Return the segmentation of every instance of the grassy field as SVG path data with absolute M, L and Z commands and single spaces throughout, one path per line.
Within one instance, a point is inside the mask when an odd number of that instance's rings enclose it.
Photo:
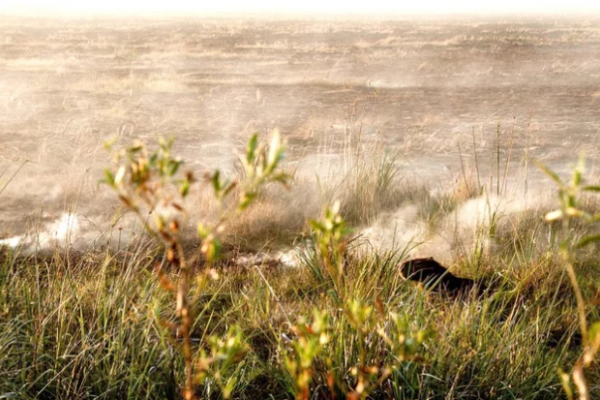
M 452 273 L 481 280 L 488 289 L 481 295 L 474 291 L 458 297 L 406 281 L 398 273 L 398 263 L 409 256 L 418 243 L 388 246 L 388 250 L 366 247 L 360 230 L 323 242 L 324 233 L 299 223 L 290 228 L 253 213 L 269 225 L 249 239 L 254 247 L 277 241 L 292 247 L 299 263 L 292 268 L 271 262 L 241 265 L 234 261 L 245 245 L 240 233 L 223 236 L 224 256 L 211 264 L 211 279 L 205 279 L 205 260 L 194 263 L 191 277 L 203 281 L 188 296 L 191 315 L 190 339 L 198 372 L 203 370 L 199 360 L 208 360 L 203 377 L 193 385 L 199 398 L 351 398 L 462 399 L 466 398 L 539 399 L 563 397 L 558 368 L 569 371 L 582 352 L 575 300 L 558 248 L 558 230 L 541 218 L 552 206 L 551 202 L 507 214 L 493 207 L 471 236 L 457 234 L 451 266 Z M 0 386 L 3 398 L 108 398 L 181 398 L 184 379 L 183 344 L 171 294 L 163 278 L 157 279 L 156 266 L 162 264 L 174 283 L 181 273 L 164 258 L 161 242 L 140 234 L 131 243 L 75 251 L 57 247 L 54 253 L 45 257 L 3 250 L 0 274 Z M 488 186 L 467 190 L 474 182 L 457 182 L 451 190 L 436 194 L 402 181 L 390 159 L 368 154 L 358 160 L 340 183 L 324 189 L 322 199 L 339 198 L 340 216 L 359 229 L 407 203 L 416 206 L 420 220 L 433 232 L 449 215 L 456 219 L 462 206 L 478 198 L 491 199 Z M 577 273 L 588 305 L 589 320 L 596 320 L 598 262 L 593 248 L 577 252 Z M 267 187 L 253 206 L 257 211 L 281 200 L 275 187 Z M 593 231 L 593 226 L 575 224 L 568 231 L 573 240 Z M 587 375 L 593 397 L 597 394 L 598 373 L 592 368 Z M 581 207 L 591 212 L 599 207 L 592 197 L 584 198 Z M 335 220 L 325 214 L 322 226 L 336 226 Z M 228 344 L 235 344 L 236 353 L 227 354 Z M 231 226 L 233 233 L 242 223 L 235 220 Z M 302 379 L 310 392 L 302 392 Z M 331 274 L 331 264 L 340 272 Z M 261 226 L 260 219 L 249 223 Z
M 596 355 L 600 300 L 600 245 L 576 246 L 595 232 L 600 204 L 593 193 L 576 186 L 561 191 L 532 164 L 537 157 L 564 175 L 566 162 L 586 150 L 591 166 L 586 184 L 594 184 L 598 158 L 597 81 L 599 29 L 595 21 L 335 21 L 69 21 L 10 19 L 0 20 L 0 141 L 0 399 L 222 399 L 533 399 L 568 398 L 568 387 L 575 391 L 582 354 Z M 481 282 L 479 288 L 456 295 L 403 278 L 397 266 L 409 258 L 434 256 L 454 274 Z M 148 142 L 150 155 L 157 147 L 154 138 L 173 134 L 176 144 L 159 149 L 155 159 L 135 144 L 114 163 L 101 145 L 115 136 L 114 152 L 136 137 Z M 254 151 L 246 144 L 252 131 L 269 132 L 281 128 L 287 158 L 281 160 L 261 138 Z M 600 375 L 591 356 L 584 369 L 590 398 L 600 398 Z M 104 166 L 111 171 L 99 185 Z M 545 221 L 545 214 L 564 221 Z

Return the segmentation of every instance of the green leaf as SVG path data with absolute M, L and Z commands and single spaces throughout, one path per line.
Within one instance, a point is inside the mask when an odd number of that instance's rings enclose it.
M 310 220 L 309 223 L 310 227 L 314 230 L 312 231 L 321 232 L 322 232 L 326 230 L 325 226 L 320 222 L 315 220 Z
M 132 155 L 137 153 L 141 151 L 143 147 L 144 146 L 140 143 L 132 145 L 128 150 L 129 154 Z
M 600 334 L 600 322 L 594 322 L 590 327 L 588 331 L 588 338 L 590 342 L 594 342 L 596 339 Z
M 105 150 L 110 151 L 112 150 L 112 146 L 114 145 L 117 140 L 117 137 L 116 136 L 112 137 L 104 142 L 104 146 Z
M 560 186 L 564 186 L 563 182 L 557 174 L 551 170 L 545 165 L 539 161 L 534 159 L 535 160 L 533 160 L 537 167 L 539 168 L 545 173 Z
M 246 154 L 247 163 L 251 165 L 254 161 L 256 157 L 256 151 L 258 143 L 258 136 L 255 132 L 255 134 L 253 134 L 247 145 Z
M 213 175 L 212 178 L 212 183 L 213 189 L 218 198 L 221 190 L 220 171 L 218 170 L 216 170 Z
M 162 151 L 168 154 L 171 149 L 174 142 L 174 138 L 173 137 L 169 137 L 168 141 L 161 137 L 160 139 L 159 137 L 159 145 Z
M 579 186 L 581 184 L 582 178 L 582 171 L 578 168 L 576 168 L 573 172 L 573 182 L 575 186 Z
M 590 235 L 586 236 L 577 242 L 576 247 L 577 248 L 582 248 L 592 243 L 600 241 L 600 234 L 592 234 L 594 235 Z
M 115 186 L 115 180 L 114 175 L 111 170 L 107 168 L 107 169 L 104 170 L 106 179 L 105 179 L 102 181 L 106 183 L 110 186 L 114 188 Z
M 197 228 L 198 236 L 203 239 L 205 239 L 210 233 L 210 229 L 207 227 L 201 222 L 199 224 L 198 222 Z
M 207 260 L 210 262 L 214 261 L 220 253 L 221 249 L 221 242 L 216 238 L 215 238 L 208 244 L 208 248 L 206 254 Z
M 256 197 L 258 193 L 254 192 L 247 192 L 243 194 L 242 199 L 238 207 L 239 210 L 242 211 L 248 207 Z
M 190 187 L 190 183 L 189 180 L 185 179 L 181 184 L 179 189 L 181 197 L 185 197 L 188 195 Z
M 594 322 L 596 323 L 592 324 L 588 331 L 588 341 L 590 345 L 590 351 L 592 352 L 591 356 L 594 358 L 600 347 L 600 322 Z
M 600 186 L 590 185 L 586 186 L 585 186 L 581 189 L 584 191 L 596 192 L 600 192 Z
M 168 173 L 170 177 L 173 177 L 177 172 L 180 167 L 183 163 L 181 160 L 169 160 L 168 167 Z
M 158 159 L 158 154 L 156 153 L 152 153 L 149 157 L 149 164 L 154 167 L 155 166 L 156 166 Z
M 286 189 L 289 189 L 289 183 L 290 175 L 284 172 L 280 172 L 275 174 L 274 174 L 271 179 L 272 181 L 282 183 Z
M 338 296 L 338 295 L 334 289 L 330 289 L 327 293 L 334 299 L 337 304 L 338 302 L 339 304 L 340 300 Z
M 575 186 L 580 186 L 585 168 L 585 158 L 583 154 L 581 154 L 579 158 L 578 164 L 576 168 L 574 169 L 573 174 L 573 182 Z

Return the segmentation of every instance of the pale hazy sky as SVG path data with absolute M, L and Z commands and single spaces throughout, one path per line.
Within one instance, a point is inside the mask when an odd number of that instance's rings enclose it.
M 478 0 L 359 0 L 274 0 L 156 0 L 0 0 L 0 12 L 47 15 L 48 14 L 67 14 L 84 15 L 107 14 L 199 14 L 245 13 L 330 14 L 367 14 L 386 15 L 419 14 L 446 14 L 451 13 L 464 14 L 493 13 L 575 13 L 600 12 L 600 0 Z

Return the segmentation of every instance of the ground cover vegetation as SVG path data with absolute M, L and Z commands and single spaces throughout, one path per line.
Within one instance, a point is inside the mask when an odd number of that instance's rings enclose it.
M 466 169 L 450 191 L 436 193 L 406 181 L 398 173 L 395 155 L 374 156 L 375 149 L 351 152 L 354 161 L 341 181 L 322 185 L 318 191 L 324 212 L 292 230 L 273 226 L 265 214 L 252 226 L 269 225 L 249 241 L 256 246 L 287 242 L 299 261 L 295 267 L 268 264 L 242 265 L 231 262 L 248 242 L 235 233 L 244 217 L 301 182 L 281 166 L 284 148 L 276 133 L 267 145 L 253 135 L 234 176 L 226 177 L 216 170 L 201 177 L 190 173 L 180 159 L 171 154 L 172 141 L 162 141 L 157 145 L 137 142 L 123 150 L 115 150 L 116 159 L 103 178 L 129 212 L 139 218 L 141 230 L 131 242 L 78 251 L 58 246 L 48 257 L 3 248 L 0 269 L 0 398 L 62 399 L 93 398 L 164 398 L 431 399 L 497 398 L 501 399 L 596 398 L 600 379 L 593 363 L 598 349 L 598 268 L 595 223 L 598 219 L 597 187 L 584 182 L 583 162 L 575 168 L 570 184 L 540 164 L 558 186 L 559 201 L 524 210 L 508 218 L 500 216 L 489 199 L 487 220 L 477 226 L 473 243 L 456 247 L 451 272 L 485 283 L 485 290 L 473 290 L 454 297 L 402 278 L 397 265 L 408 258 L 414 243 L 383 249 L 366 247 L 360 231 L 381 214 L 407 203 L 418 204 L 423 226 L 434 226 L 472 198 L 489 198 L 507 185 L 499 149 L 489 158 L 496 171 L 489 184 L 482 184 L 478 171 L 470 175 Z M 192 222 L 194 199 L 208 191 L 213 197 L 213 212 Z M 107 240 L 118 241 L 117 224 Z M 496 246 L 485 245 L 492 238 Z

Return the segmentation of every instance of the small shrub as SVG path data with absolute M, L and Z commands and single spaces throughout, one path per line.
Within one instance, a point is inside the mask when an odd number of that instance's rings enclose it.
M 105 181 L 117 194 L 124 206 L 135 214 L 147 232 L 163 243 L 166 261 L 177 269 L 178 275 L 173 276 L 164 271 L 162 262 L 157 268 L 157 278 L 162 288 L 172 293 L 176 304 L 173 322 L 162 319 L 162 324 L 181 335 L 183 342 L 182 350 L 186 373 L 184 388 L 184 399 L 190 400 L 195 398 L 195 376 L 198 383 L 204 383 L 208 377 L 213 377 L 221 389 L 223 396 L 229 398 L 236 381 L 224 377 L 226 370 L 244 351 L 239 330 L 235 327 L 224 340 L 212 336 L 209 340 L 211 350 L 209 355 L 203 350 L 195 351 L 191 338 L 191 333 L 194 317 L 190 301 L 190 295 L 198 296 L 209 279 L 218 279 L 218 273 L 210 267 L 219 255 L 221 244 L 219 237 L 223 233 L 226 222 L 246 210 L 257 196 L 261 187 L 270 182 L 286 183 L 287 175 L 277 170 L 284 153 L 279 134 L 276 130 L 269 147 L 259 145 L 257 134 L 253 135 L 248 143 L 242 163 L 244 171 L 244 179 L 240 182 L 226 180 L 218 170 L 204 176 L 203 181 L 211 185 L 218 207 L 217 219 L 213 222 L 201 221 L 197 223 L 197 230 L 200 241 L 199 252 L 189 258 L 185 253 L 181 241 L 181 233 L 187 214 L 185 202 L 193 185 L 200 181 L 190 172 L 179 174 L 184 161 L 171 155 L 173 140 L 160 139 L 158 149 L 150 151 L 144 143 L 139 141 L 115 155 L 115 168 L 105 170 Z M 192 266 L 198 262 L 204 264 L 201 274 L 192 279 Z M 226 199 L 231 195 L 236 187 L 240 188 L 237 202 L 226 203 Z

